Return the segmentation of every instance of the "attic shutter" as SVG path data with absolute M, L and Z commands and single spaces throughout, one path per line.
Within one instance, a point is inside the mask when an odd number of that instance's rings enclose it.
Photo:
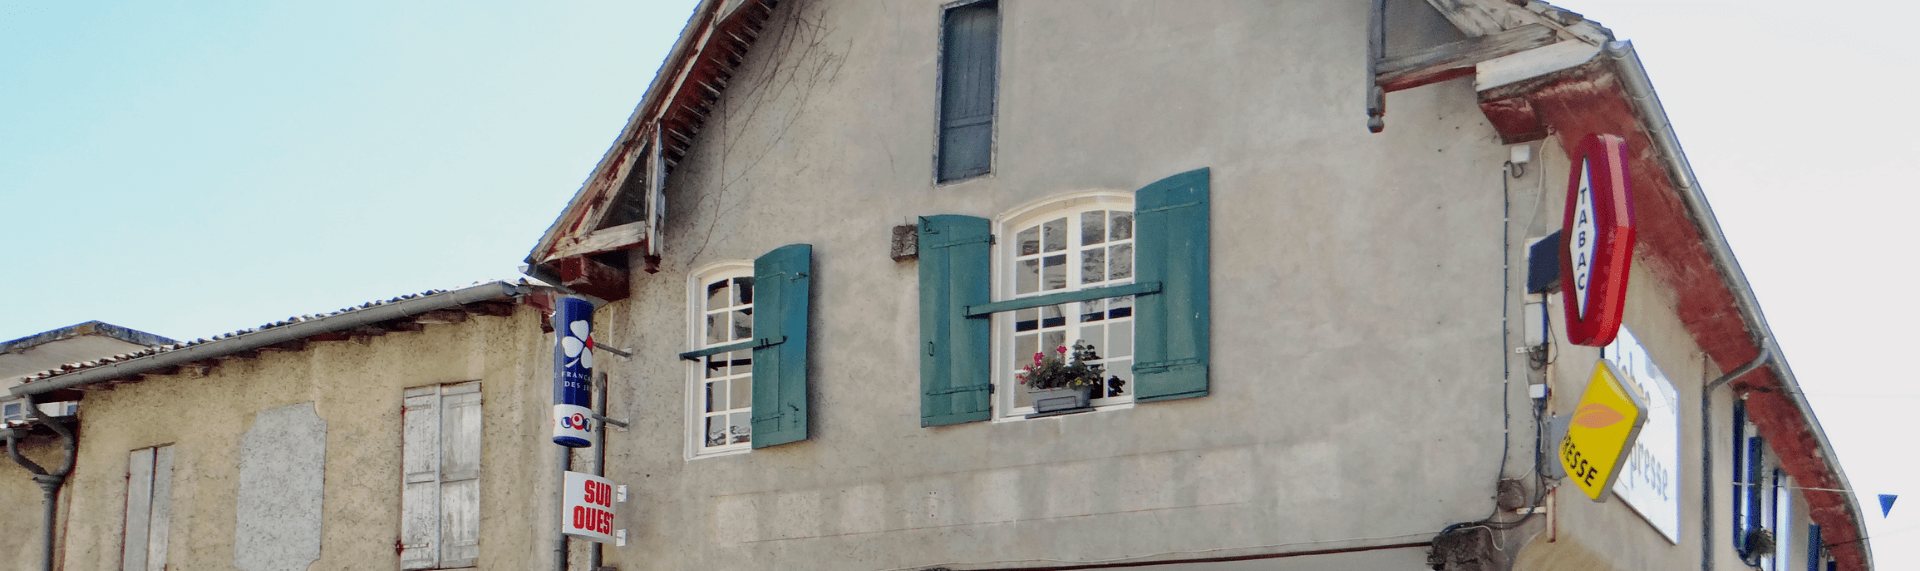
M 1209 170 L 1204 168 L 1167 177 L 1136 191 L 1136 281 L 1142 283 L 1159 282 L 1163 285 L 1160 294 L 1138 296 L 1135 319 L 1137 361 L 1134 365 L 1136 400 L 1146 402 L 1200 397 L 1208 394 L 1210 306 L 1209 287 Z
M 921 347 L 922 427 L 988 420 L 990 412 L 990 319 L 970 319 L 966 316 L 967 306 L 990 303 L 990 247 L 992 240 L 988 219 L 956 215 L 920 217 L 918 236 Z
M 753 350 L 752 447 L 756 449 L 805 440 L 808 435 L 807 360 L 811 248 L 806 243 L 779 247 L 755 260 L 754 276 L 755 346 Z
M 946 12 L 942 31 L 939 170 L 938 179 L 943 182 L 983 174 L 990 172 L 997 69 L 998 25 L 997 1 L 984 1 L 951 9 Z
M 430 569 L 438 566 L 440 534 L 439 432 L 440 416 L 438 387 L 408 389 L 404 402 L 403 419 L 403 477 L 400 561 L 402 569 Z
M 443 387 L 440 442 L 441 446 L 441 548 L 440 566 L 450 568 L 471 566 L 477 563 L 479 531 L 480 463 L 482 426 L 480 386 L 476 381 Z

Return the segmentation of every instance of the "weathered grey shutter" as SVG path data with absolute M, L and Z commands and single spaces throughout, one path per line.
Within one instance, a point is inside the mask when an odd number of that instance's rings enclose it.
M 966 316 L 968 306 L 990 303 L 991 233 L 988 219 L 956 215 L 921 217 L 917 236 L 920 304 L 922 427 L 988 420 L 990 413 L 990 320 L 971 319 Z
M 439 559 L 441 494 L 439 478 L 440 460 L 439 456 L 440 408 L 438 387 L 424 387 L 406 390 L 403 417 L 403 476 L 400 556 L 402 569 L 429 569 L 437 567 Z
M 1146 402 L 1200 397 L 1208 394 L 1210 308 L 1209 249 L 1209 170 L 1204 168 L 1167 177 L 1136 191 L 1136 251 L 1135 280 L 1140 283 L 1161 282 L 1160 294 L 1138 296 L 1135 316 L 1136 338 L 1136 361 L 1134 365 L 1136 400 Z
M 147 571 L 165 571 L 167 564 L 167 545 L 169 536 L 171 497 L 171 483 L 174 465 L 174 454 L 171 445 L 154 448 L 154 461 L 146 546 L 147 552 Z
M 997 67 L 998 25 L 997 1 L 983 1 L 951 9 L 946 12 L 942 32 L 940 115 L 938 161 L 938 179 L 943 182 L 984 174 L 991 169 Z
M 148 571 L 148 544 L 155 457 L 155 449 L 147 448 L 132 451 L 129 458 L 122 571 Z
M 449 568 L 471 566 L 477 563 L 480 517 L 479 510 L 482 420 L 480 386 L 477 381 L 443 387 L 441 429 L 441 472 L 440 477 L 441 545 L 440 566 Z
M 808 435 L 807 358 L 811 249 L 806 243 L 780 247 L 755 260 L 754 281 L 754 334 L 757 340 L 753 351 L 752 410 L 752 447 L 756 449 L 804 440 Z

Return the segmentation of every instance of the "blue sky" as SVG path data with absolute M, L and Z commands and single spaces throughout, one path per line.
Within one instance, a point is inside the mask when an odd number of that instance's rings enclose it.
M 695 0 L 504 2 L 482 0 L 397 2 L 0 2 L 0 260 L 9 271 L 0 288 L 0 340 L 96 319 L 186 340 L 407 293 L 517 276 L 515 268 L 613 140 L 689 15 Z M 1882 0 L 1811 9 L 1806 3 L 1601 0 L 1567 0 L 1558 4 L 1589 15 L 1638 47 L 1686 150 L 1779 339 L 1862 498 L 1882 570 L 1912 568 L 1920 558 L 1920 462 L 1911 459 L 1912 413 L 1920 395 L 1903 360 L 1915 311 L 1899 288 L 1915 278 L 1904 243 L 1920 198 L 1908 168 L 1920 154 L 1920 117 L 1907 108 L 1920 82 L 1920 51 L 1908 37 L 1920 7 Z M 1892 518 L 1879 518 L 1874 492 L 1910 496 Z

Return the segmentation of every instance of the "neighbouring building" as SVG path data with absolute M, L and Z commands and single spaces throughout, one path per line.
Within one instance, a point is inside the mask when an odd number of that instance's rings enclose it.
M 0 568 L 27 569 L 38 565 L 45 555 L 47 532 L 50 526 L 57 537 L 60 526 L 58 520 L 49 526 L 45 519 L 46 486 L 55 484 L 70 468 L 61 429 L 75 429 L 78 406 L 72 393 L 44 395 L 31 406 L 26 399 L 0 392 L 0 438 L 9 448 L 9 460 L 0 461 L 0 506 L 7 506 L 0 514 Z M 90 321 L 0 343 L 0 391 L 16 385 L 24 375 L 175 342 L 164 337 L 98 321 Z M 55 503 L 53 514 L 63 513 L 62 503 Z M 37 418 L 31 409 L 38 408 L 46 418 Z
M 549 559 L 559 533 L 528 524 L 529 514 L 556 512 L 558 500 L 538 492 L 559 486 L 546 431 L 551 357 L 540 306 L 552 300 L 546 287 L 491 281 L 452 291 L 433 291 L 270 324 L 207 339 L 161 345 L 27 375 L 11 392 L 16 396 L 75 393 L 81 397 L 76 466 L 61 491 L 64 517 L 58 569 L 238 569 L 242 570 L 331 569 L 535 568 Z
M 702 1 L 628 124 L 528 258 L 530 273 L 594 300 L 632 360 L 607 361 L 609 417 L 637 419 L 631 430 L 606 435 L 606 476 L 634 490 L 615 526 L 630 533 L 626 546 L 603 546 L 602 564 L 621 569 L 1330 569 L 1871 569 L 1858 505 L 1763 317 L 1632 48 L 1595 22 L 1538 1 L 1481 0 L 1342 2 L 1036 0 Z M 1604 348 L 1571 344 L 1562 285 L 1549 277 L 1585 243 L 1559 242 L 1568 185 L 1589 163 L 1579 144 L 1609 134 L 1638 237 L 1618 272 L 1624 327 L 1604 353 L 1649 412 L 1610 499 L 1595 503 L 1554 471 L 1561 454 L 1554 417 L 1572 417 Z M 1022 386 L 1031 356 L 1080 341 L 1106 370 L 1087 407 L 1049 412 Z M 1613 425 L 1583 414 L 1573 425 Z

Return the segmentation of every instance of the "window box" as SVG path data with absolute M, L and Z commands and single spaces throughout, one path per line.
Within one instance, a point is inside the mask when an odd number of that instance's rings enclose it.
M 1088 386 L 1033 390 L 1029 391 L 1033 403 L 1034 413 L 1025 417 L 1032 418 L 1077 412 L 1091 411 L 1093 408 L 1090 403 L 1095 386 Z

